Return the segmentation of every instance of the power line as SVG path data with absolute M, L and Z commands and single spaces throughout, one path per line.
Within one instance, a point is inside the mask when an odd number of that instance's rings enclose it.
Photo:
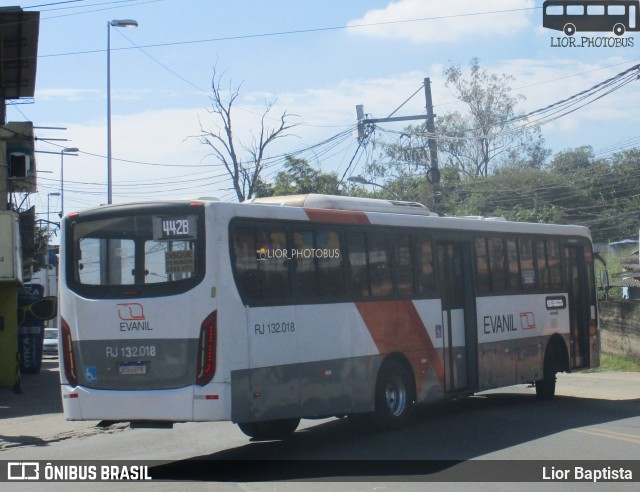
M 526 11 L 539 10 L 543 7 L 527 7 L 521 8 L 457 14 L 388 21 L 322 27 L 269 32 L 263 33 L 256 33 L 209 38 L 197 40 L 178 41 L 163 43 L 158 43 L 139 46 L 139 48 L 152 48 L 216 42 L 240 40 L 293 35 L 332 31 L 364 28 L 387 25 L 391 25 L 440 20 L 454 18 L 490 15 Z M 104 52 L 104 48 L 97 50 L 89 50 L 43 55 L 37 55 L 40 57 L 52 57 Z M 133 49 L 133 47 L 123 48 L 112 49 L 112 51 L 119 50 Z M 152 3 L 150 1 L 142 3 Z M 154 1 L 163 1 L 161 0 L 151 0 Z
M 478 127 L 462 129 L 457 129 L 454 135 L 443 133 L 432 133 L 421 131 L 412 132 L 412 135 L 445 140 L 485 139 L 489 135 L 492 139 L 502 135 L 513 135 L 524 131 L 531 126 L 539 126 L 549 123 L 574 112 L 590 104 L 637 80 L 640 69 L 640 63 L 618 74 L 574 95 L 546 106 L 506 120 Z M 505 127 L 512 123 L 524 121 L 522 125 L 493 134 L 486 133 L 491 129 L 497 126 Z M 383 129 L 389 133 L 405 134 L 407 133 L 389 129 Z M 537 116 L 540 118 L 528 121 L 533 116 Z M 472 134 L 482 132 L 478 135 Z
M 84 2 L 86 0 L 67 0 L 65 1 L 61 1 L 43 4 L 27 6 L 23 7 L 25 9 L 31 9 L 44 7 L 53 6 L 72 3 Z M 76 7 L 64 7 L 67 8 L 78 8 Z M 51 10 L 55 10 L 57 9 L 53 9 Z

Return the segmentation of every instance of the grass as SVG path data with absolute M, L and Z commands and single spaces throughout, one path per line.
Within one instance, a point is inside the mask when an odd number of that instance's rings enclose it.
M 628 358 L 608 355 L 601 355 L 600 367 L 588 370 L 587 372 L 621 371 L 622 372 L 640 372 L 640 362 Z

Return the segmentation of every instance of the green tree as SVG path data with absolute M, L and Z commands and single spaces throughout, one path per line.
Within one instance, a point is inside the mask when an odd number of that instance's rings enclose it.
M 313 168 L 305 159 L 297 158 L 290 156 L 286 156 L 286 161 L 284 165 L 284 169 L 278 173 L 270 190 L 272 195 L 276 196 L 313 193 L 336 195 L 340 194 L 339 184 L 339 179 L 335 173 L 325 173 Z
M 441 173 L 442 200 L 446 214 L 452 215 L 462 209 L 475 208 L 470 199 L 471 190 L 465 184 L 471 179 L 486 177 L 504 168 L 542 170 L 551 152 L 545 146 L 540 128 L 534 125 L 525 125 L 526 121 L 517 110 L 518 104 L 524 100 L 523 96 L 513 94 L 511 84 L 514 80 L 512 76 L 495 74 L 480 66 L 479 59 L 471 59 L 468 75 L 460 66 L 452 65 L 444 70 L 446 85 L 464 106 L 465 110 L 446 113 L 436 118 L 436 137 L 438 141 L 439 166 Z M 395 142 L 381 144 L 382 151 L 379 160 L 367 166 L 367 174 L 372 181 L 382 180 L 386 188 L 392 188 L 395 181 L 402 182 L 414 181 L 421 186 L 420 199 L 425 204 L 433 207 L 433 191 L 427 180 L 427 172 L 431 167 L 428 149 L 429 136 L 424 125 L 409 125 Z M 532 215 L 549 216 L 550 209 L 543 213 Z
M 594 152 L 591 146 L 586 145 L 573 149 L 569 149 L 559 152 L 554 156 L 550 165 L 551 171 L 558 174 L 569 176 L 573 176 L 578 175 L 591 167 L 594 161 Z
M 500 216 L 510 220 L 533 222 L 563 222 L 563 210 L 550 200 L 548 193 L 549 187 L 554 186 L 556 190 L 570 185 L 570 183 L 560 183 L 550 175 L 547 171 L 516 166 L 510 166 L 502 169 L 492 175 L 459 182 L 454 188 L 455 194 L 447 193 L 445 188 L 445 202 L 450 215 L 467 215 Z
M 440 160 L 458 168 L 467 176 L 486 176 L 503 165 L 516 162 L 527 167 L 539 168 L 543 164 L 550 152 L 544 148 L 544 141 L 538 126 L 524 126 L 524 120 L 512 121 L 518 116 L 517 105 L 525 99 L 523 95 L 513 95 L 510 84 L 515 80 L 512 75 L 489 73 L 486 68 L 481 67 L 478 58 L 472 58 L 467 76 L 459 65 L 453 65 L 444 70 L 445 84 L 451 91 L 454 97 L 464 104 L 466 110 L 447 113 L 437 121 L 436 132 L 445 136 L 438 142 L 440 151 L 444 154 Z
M 50 244 L 51 234 L 46 226 L 35 225 L 33 229 L 24 232 L 26 233 L 21 235 L 22 254 L 23 264 L 23 275 L 27 278 L 31 278 L 32 274 L 49 267 L 47 264 L 46 255 Z

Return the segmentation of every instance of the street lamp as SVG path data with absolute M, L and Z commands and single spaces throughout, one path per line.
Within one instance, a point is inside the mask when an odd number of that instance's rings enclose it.
M 111 105 L 110 60 L 110 31 L 111 27 L 134 28 L 138 26 L 138 22 L 132 19 L 115 19 L 107 22 L 107 175 L 108 197 L 108 204 L 112 204 L 112 173 L 111 140 Z
M 366 180 L 364 177 L 360 176 L 351 176 L 347 178 L 347 180 L 354 183 L 365 185 L 371 185 L 379 187 L 382 189 L 395 196 L 398 196 L 395 192 L 388 188 L 384 186 L 377 183 Z
M 51 196 L 60 196 L 62 195 L 58 192 L 52 192 L 47 194 L 47 238 L 49 237 L 50 229 L 50 201 L 49 201 Z
M 64 155 L 67 154 L 74 155 L 78 155 L 73 153 L 79 152 L 79 148 L 75 147 L 70 148 L 65 148 L 60 151 L 61 160 L 60 173 L 61 174 L 60 181 L 60 193 L 58 194 L 61 198 L 61 206 L 60 217 L 64 216 Z

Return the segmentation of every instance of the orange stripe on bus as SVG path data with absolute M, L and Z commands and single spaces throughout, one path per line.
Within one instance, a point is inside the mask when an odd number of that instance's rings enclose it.
M 317 222 L 339 223 L 356 224 L 369 224 L 370 222 L 366 214 L 360 211 L 351 211 L 327 209 L 322 209 L 304 208 L 304 210 L 310 220 Z
M 423 322 L 412 301 L 408 300 L 396 300 L 394 301 L 366 302 L 357 302 L 356 306 L 377 347 L 380 354 L 384 356 L 396 352 L 404 354 L 409 360 L 413 368 L 417 386 L 419 389 L 426 378 L 427 369 L 421 361 L 425 358 L 434 370 L 438 379 L 443 387 L 445 383 L 443 364 Z

